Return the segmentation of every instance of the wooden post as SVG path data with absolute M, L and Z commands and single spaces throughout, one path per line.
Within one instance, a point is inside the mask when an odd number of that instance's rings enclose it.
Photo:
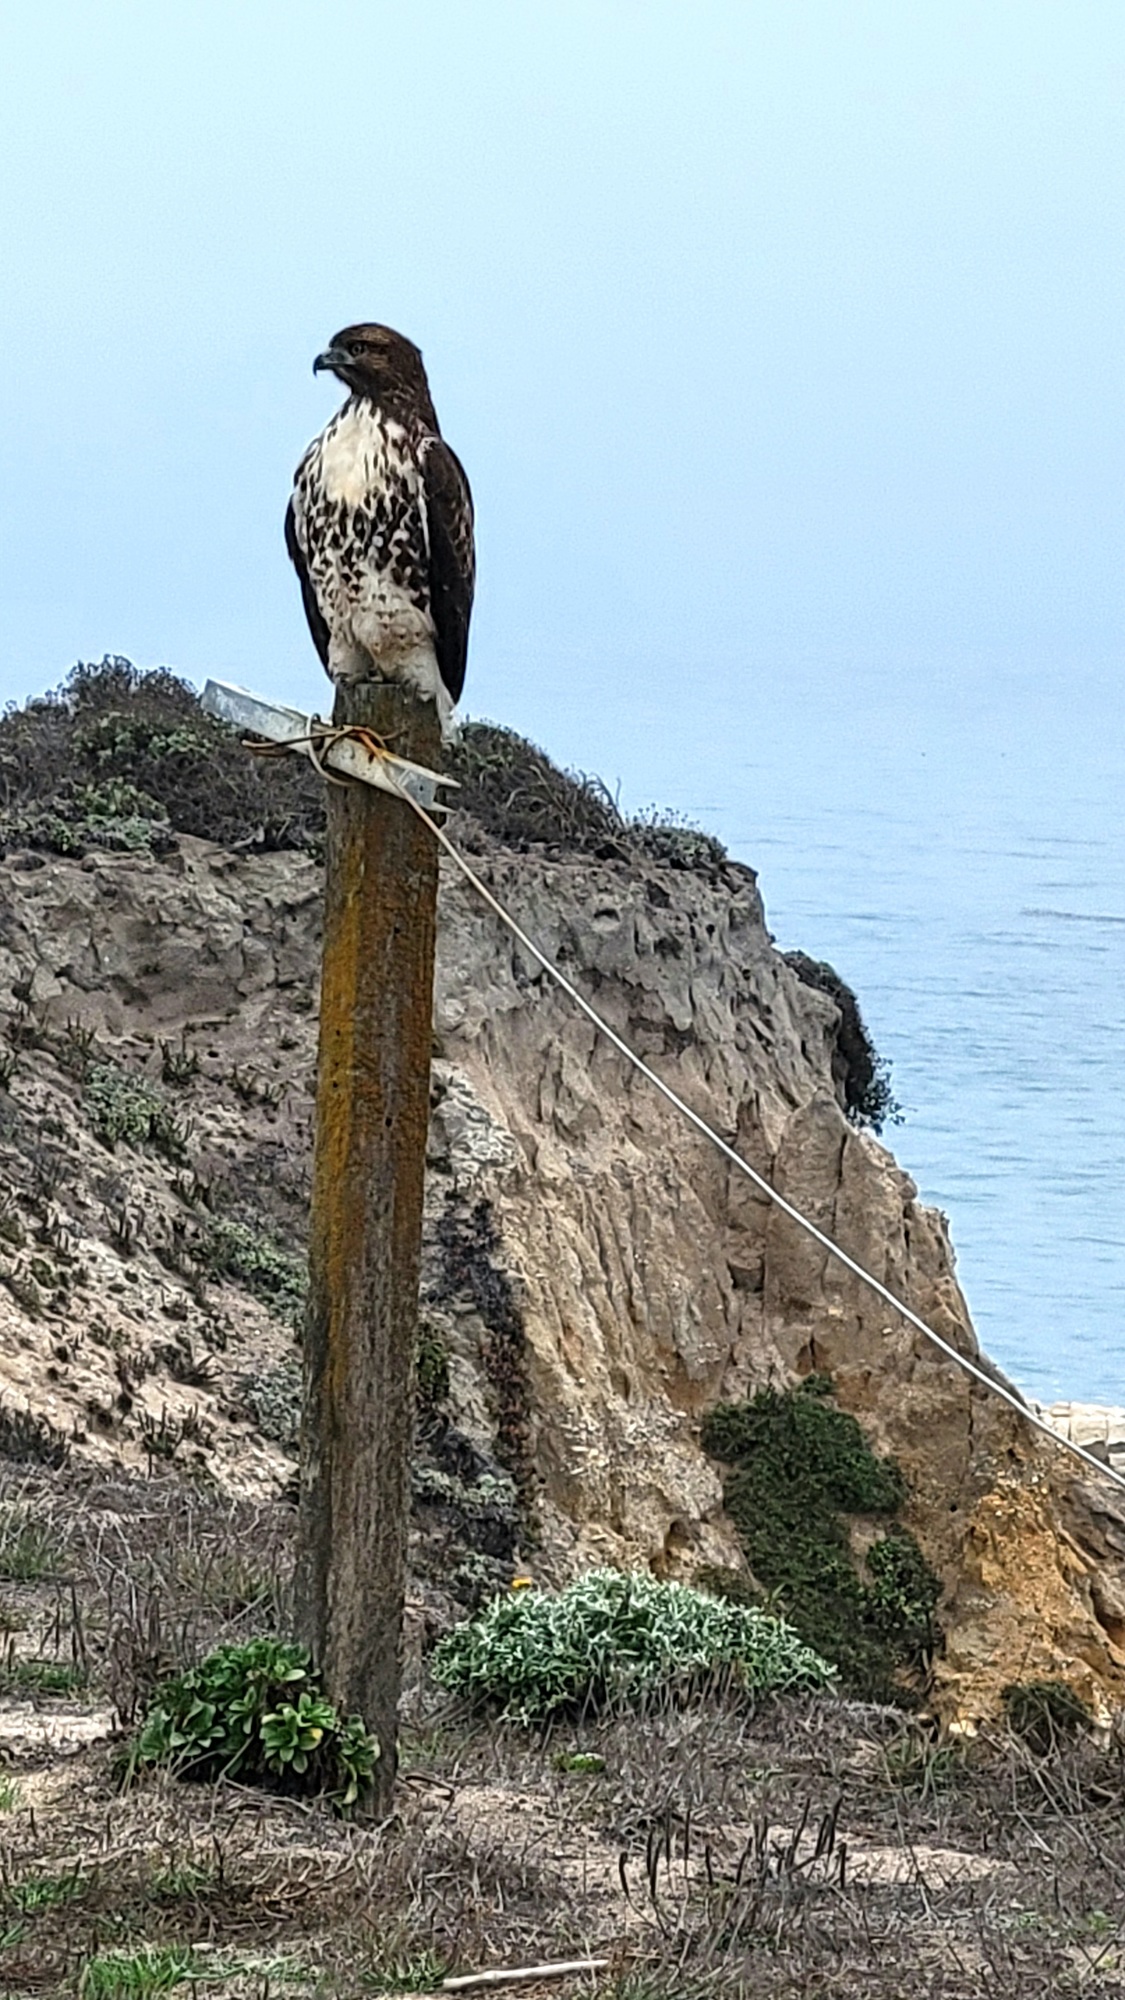
M 323 1673 L 328 1693 L 344 1714 L 360 1713 L 381 1746 L 372 1810 L 388 1811 L 395 1772 L 424 1167 L 428 1119 L 438 852 L 431 834 L 401 800 L 363 784 L 328 785 L 325 903 L 315 1156 L 305 1340 L 299 1535 L 295 1588 L 297 1629 Z M 397 754 L 438 769 L 441 739 L 435 708 L 395 686 L 363 684 L 337 691 L 334 721 L 368 726 Z

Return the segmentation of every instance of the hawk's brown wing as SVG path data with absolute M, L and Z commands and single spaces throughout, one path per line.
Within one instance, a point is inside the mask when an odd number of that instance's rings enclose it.
M 287 550 L 298 574 L 306 617 L 314 644 L 324 668 L 328 669 L 329 643 L 329 630 L 319 606 L 303 552 L 297 536 L 293 501 L 290 499 L 285 518 L 285 538 Z
M 439 436 L 427 439 L 422 460 L 429 535 L 429 582 L 430 608 L 436 635 L 435 651 L 441 678 L 454 703 L 459 699 L 465 678 L 469 625 L 475 581 L 475 562 L 472 497 L 466 475 L 456 455 Z

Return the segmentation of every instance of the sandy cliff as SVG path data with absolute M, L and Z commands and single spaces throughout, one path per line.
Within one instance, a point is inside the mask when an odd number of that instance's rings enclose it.
M 457 1518 L 475 1523 L 465 1573 L 520 1558 L 548 1578 L 605 1558 L 677 1574 L 741 1560 L 716 1469 L 699 1448 L 699 1417 L 716 1402 L 822 1370 L 880 1448 L 895 1452 L 912 1487 L 908 1520 L 945 1583 L 938 1697 L 947 1713 L 982 1714 L 1007 1680 L 1062 1676 L 1105 1708 L 1125 1697 L 1125 1508 L 925 1344 L 790 1226 L 595 1035 L 452 877 L 442 887 L 422 1351 L 438 1356 L 416 1485 L 418 1558 L 451 1548 Z M 291 1478 L 294 1275 L 308 1185 L 319 904 L 319 870 L 305 854 L 236 852 L 184 837 L 166 855 L 9 853 L 0 864 L 0 994 L 13 1061 L 0 1106 L 0 1387 L 8 1410 L 37 1410 L 82 1453 L 149 1465 L 163 1456 L 262 1492 Z M 477 836 L 478 863 L 497 893 L 639 1051 L 775 1184 L 967 1354 L 978 1352 L 944 1225 L 882 1145 L 847 1121 L 840 1103 L 837 1009 L 773 948 L 752 873 L 710 857 L 687 869 L 654 851 L 596 857 L 508 850 Z M 131 1078 L 165 1114 L 121 1113 Z

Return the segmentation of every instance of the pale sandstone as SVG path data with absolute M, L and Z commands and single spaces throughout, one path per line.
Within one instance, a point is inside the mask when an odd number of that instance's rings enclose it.
M 780 1215 L 623 1062 L 447 869 L 442 884 L 429 1211 L 431 1227 L 447 1201 L 490 1201 L 526 1325 L 542 1538 L 533 1566 L 549 1580 L 594 1561 L 648 1564 L 668 1575 L 741 1560 L 715 1468 L 699 1450 L 699 1417 L 715 1402 L 823 1369 L 879 1447 L 896 1453 L 914 1489 L 909 1519 L 945 1584 L 946 1654 L 937 1667 L 940 1706 L 972 1722 L 1008 1680 L 1062 1676 L 1107 1711 L 1125 1695 L 1125 1506 L 932 1348 Z M 978 1354 L 945 1223 L 878 1141 L 848 1125 L 833 1086 L 834 1003 L 802 984 L 771 942 L 750 871 L 684 872 L 649 861 L 550 860 L 492 850 L 480 864 L 496 893 L 642 1055 L 776 1186 L 968 1356 Z M 207 1072 L 194 1100 L 195 1146 L 236 1174 L 276 1146 L 299 1178 L 308 1155 L 319 895 L 318 870 L 300 855 L 235 855 L 186 838 L 170 864 L 117 855 L 0 866 L 0 991 L 23 979 L 55 1025 L 74 1015 L 116 1040 L 118 1054 L 159 1069 L 157 1041 L 189 1031 Z M 93 1187 L 107 1160 L 67 1104 L 75 1090 L 38 1051 L 27 1054 L 13 1089 L 63 1122 L 80 1169 L 72 1206 L 91 1269 L 106 1256 Z M 0 1369 L 11 1393 L 63 1416 L 82 1401 L 73 1383 L 47 1384 L 43 1331 L 0 1291 Z M 452 1373 L 462 1429 L 485 1446 L 492 1414 L 471 1311 L 451 1317 Z M 214 1407 L 220 1476 L 265 1484 L 285 1469 L 244 1432 L 226 1432 Z M 97 1294 L 103 1316 L 157 1319 L 170 1280 L 140 1254 L 133 1301 Z M 170 1207 L 165 1174 L 120 1151 L 113 1162 L 158 1223 Z M 250 1066 L 282 1093 L 279 1104 L 246 1108 L 214 1082 L 232 1066 Z M 222 1294 L 224 1310 L 274 1352 L 269 1317 Z M 127 1429 L 95 1448 L 138 1457 Z M 86 1342 L 77 1373 L 103 1366 Z M 73 1325 L 71 1301 L 54 1330 Z

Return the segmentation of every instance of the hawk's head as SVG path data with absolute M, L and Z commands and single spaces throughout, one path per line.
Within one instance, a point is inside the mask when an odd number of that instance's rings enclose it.
M 348 327 L 335 335 L 329 345 L 314 361 L 314 372 L 329 371 L 335 374 L 350 391 L 384 401 L 389 398 L 428 396 L 428 387 L 421 354 L 418 348 L 404 336 L 383 325 L 367 323 Z

